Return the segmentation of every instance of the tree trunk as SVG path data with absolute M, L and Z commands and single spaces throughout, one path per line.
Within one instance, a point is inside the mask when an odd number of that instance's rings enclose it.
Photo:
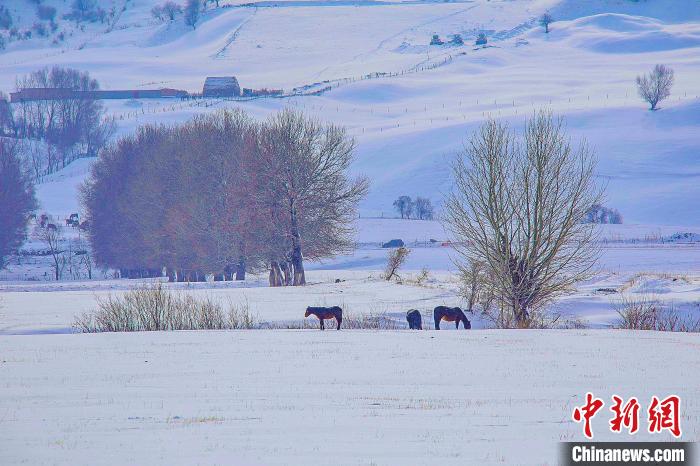
M 293 266 L 289 260 L 286 260 L 280 263 L 280 267 L 283 275 L 283 281 L 285 286 L 292 286 L 293 282 Z
M 293 286 L 306 285 L 304 266 L 303 265 L 303 258 L 296 207 L 293 202 L 290 209 L 291 223 L 292 247 L 291 264 L 293 268 Z
M 520 327 L 525 327 L 529 319 L 528 304 L 516 299 L 513 305 L 514 314 L 516 321 Z
M 273 260 L 270 265 L 269 284 L 272 287 L 276 287 L 283 286 L 282 274 L 279 263 Z
M 236 270 L 235 280 L 240 281 L 245 280 L 246 267 L 246 263 L 245 258 L 241 256 L 237 265 Z
M 294 269 L 295 271 L 294 266 L 291 260 L 287 260 L 286 265 L 287 263 L 287 268 L 289 272 L 289 274 L 286 278 L 286 285 L 289 286 L 293 286 Z

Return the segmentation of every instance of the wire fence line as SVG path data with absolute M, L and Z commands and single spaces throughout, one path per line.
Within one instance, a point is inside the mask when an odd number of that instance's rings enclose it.
M 348 117 L 346 125 L 351 132 L 358 135 L 421 127 L 436 127 L 473 121 L 475 117 L 479 119 L 496 118 L 510 118 L 530 115 L 534 112 L 544 107 L 563 112 L 569 112 L 628 106 L 634 103 L 642 103 L 635 93 L 629 92 L 619 96 L 609 93 L 602 97 L 583 96 L 562 98 L 539 99 L 461 99 L 441 104 L 352 106 L 339 104 L 332 105 L 307 100 L 289 99 L 289 106 L 309 113 L 322 115 L 329 119 L 333 113 Z M 118 121 L 141 118 L 150 115 L 181 111 L 188 109 L 226 108 L 232 103 L 244 103 L 257 99 L 206 99 L 151 108 L 120 114 L 110 114 Z M 666 102 L 687 103 L 700 100 L 699 95 L 690 95 L 686 92 L 671 98 Z M 361 120 L 362 124 L 353 124 L 352 118 Z M 374 118 L 372 125 L 367 124 L 369 118 Z M 293 97 L 305 97 L 309 96 L 300 94 Z

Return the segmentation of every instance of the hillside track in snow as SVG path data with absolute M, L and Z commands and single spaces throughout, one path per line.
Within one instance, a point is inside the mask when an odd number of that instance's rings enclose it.
M 258 11 L 257 7 L 255 7 L 250 15 L 244 20 L 239 25 L 228 37 L 224 46 L 219 49 L 215 54 L 211 55 L 211 58 L 219 60 L 220 59 L 228 58 L 227 55 L 228 48 L 235 42 L 240 32 L 247 23 L 255 16 Z

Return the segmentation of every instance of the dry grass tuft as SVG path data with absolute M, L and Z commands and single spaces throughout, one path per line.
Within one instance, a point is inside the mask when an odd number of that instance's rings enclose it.
M 641 296 L 622 296 L 614 305 L 619 318 L 616 328 L 620 329 L 665 331 L 672 332 L 700 332 L 700 317 L 694 317 L 675 309 L 673 305 L 664 303 L 652 296 L 643 295 Z
M 249 310 L 247 303 L 239 306 L 230 305 L 228 311 L 219 303 L 209 298 L 199 299 L 168 290 L 160 282 L 152 285 L 146 285 L 132 289 L 122 296 L 109 295 L 106 299 L 98 299 L 97 310 L 75 317 L 74 328 L 83 333 L 182 330 L 223 329 L 243 329 L 256 328 L 255 320 Z
M 581 319 L 570 317 L 565 317 L 559 313 L 550 311 L 546 309 L 530 310 L 528 320 L 519 322 L 516 318 L 512 308 L 503 306 L 493 306 L 482 311 L 481 316 L 487 324 L 487 328 L 504 329 L 584 329 L 589 326 Z

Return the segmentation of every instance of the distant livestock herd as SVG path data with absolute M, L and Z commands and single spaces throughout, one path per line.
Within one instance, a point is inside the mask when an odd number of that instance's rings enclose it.
M 29 217 L 36 222 L 40 228 L 54 231 L 58 230 L 57 224 L 52 222 L 51 218 L 46 214 L 41 214 L 38 218 L 36 214 L 33 214 Z M 69 217 L 65 219 L 65 225 L 77 228 L 83 231 L 87 231 L 89 227 L 89 222 L 87 221 L 80 222 L 78 213 L 72 213 Z
M 438 306 L 434 308 L 433 314 L 436 330 L 440 330 L 440 321 L 455 322 L 455 327 L 458 328 L 461 321 L 464 329 L 471 329 L 471 324 L 462 309 L 458 307 Z M 321 331 L 325 329 L 324 320 L 336 319 L 336 329 L 340 330 L 342 319 L 342 309 L 337 305 L 332 307 L 307 307 L 305 314 L 305 319 L 313 315 L 319 319 Z M 420 311 L 414 309 L 407 311 L 406 318 L 410 329 L 422 330 L 422 319 Z

